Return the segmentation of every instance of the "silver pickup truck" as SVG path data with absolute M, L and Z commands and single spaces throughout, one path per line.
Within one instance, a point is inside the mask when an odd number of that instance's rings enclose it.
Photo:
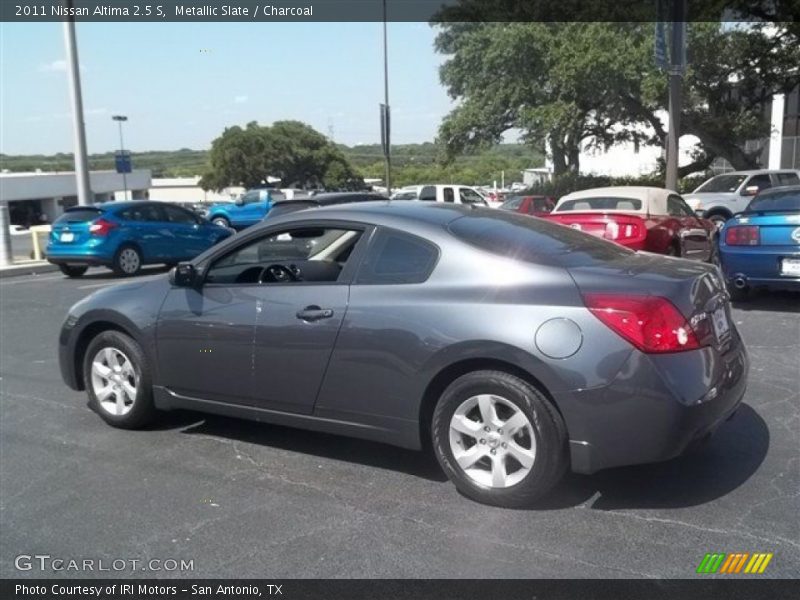
M 800 184 L 800 171 L 788 169 L 774 170 L 765 170 L 736 171 L 720 174 L 709 179 L 691 193 L 684 195 L 684 199 L 697 214 L 714 222 L 719 227 L 735 214 L 742 211 L 746 208 L 753 196 L 763 190 L 774 187 Z

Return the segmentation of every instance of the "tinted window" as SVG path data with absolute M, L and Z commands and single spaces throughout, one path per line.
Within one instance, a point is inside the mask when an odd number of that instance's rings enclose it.
M 710 179 L 695 190 L 696 193 L 732 193 L 736 191 L 745 179 L 747 175 L 723 174 L 714 177 Z
M 567 200 L 557 206 L 556 212 L 595 210 L 620 210 L 637 211 L 642 209 L 642 202 L 638 199 L 619 197 L 588 197 L 571 200 Z
M 84 222 L 91 221 L 98 218 L 102 214 L 101 210 L 94 208 L 82 208 L 75 210 L 70 210 L 61 215 L 54 223 L 55 224 L 70 222 Z
M 549 212 L 553 210 L 554 204 L 550 199 L 546 198 L 532 198 L 530 206 L 530 212 Z
M 777 177 L 780 186 L 796 185 L 800 184 L 800 178 L 797 173 L 791 172 L 787 172 L 783 173 L 778 173 Z
M 672 216 L 685 217 L 689 216 L 694 217 L 695 215 L 684 201 L 683 199 L 677 196 L 669 196 L 667 202 L 667 214 Z
M 150 204 L 151 205 L 139 205 L 128 208 L 118 213 L 121 218 L 128 221 L 146 222 L 153 222 L 164 221 L 166 218 L 158 206 Z
M 248 204 L 258 202 L 260 199 L 261 192 L 259 191 L 246 192 L 242 197 L 242 204 Z
M 363 284 L 408 284 L 424 282 L 430 274 L 438 258 L 438 251 L 436 247 L 421 239 L 394 231 L 388 230 L 380 230 L 377 234 L 359 271 L 356 283 Z
M 775 192 L 755 197 L 750 203 L 744 212 L 800 212 L 800 190 L 790 190 L 792 191 Z
M 515 211 L 519 209 L 525 197 L 519 196 L 515 196 L 506 200 L 500 207 L 501 209 Z
M 198 222 L 194 215 L 184 210 L 174 206 L 166 205 L 161 208 L 165 211 L 167 221 L 174 223 L 188 224 L 193 225 Z
M 558 264 L 564 267 L 587 266 L 630 256 L 634 252 L 622 246 L 543 219 L 532 219 L 518 213 L 496 211 L 492 216 L 471 215 L 460 217 L 450 223 L 449 230 L 455 237 L 484 250 L 514 259 L 541 264 Z
M 454 203 L 455 200 L 455 196 L 453 188 L 444 188 L 443 192 L 443 196 L 444 202 L 449 203 Z
M 746 187 L 758 187 L 759 191 L 770 188 L 772 186 L 771 181 L 769 175 L 765 174 L 757 175 L 750 178 L 750 180 L 746 183 Z
M 419 193 L 419 200 L 428 201 L 436 201 L 436 188 L 433 186 L 424 186 Z

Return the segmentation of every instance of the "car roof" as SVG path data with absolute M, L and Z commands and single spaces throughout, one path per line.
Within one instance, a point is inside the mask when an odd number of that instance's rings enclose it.
M 759 192 L 758 196 L 762 196 L 790 192 L 800 192 L 800 185 L 790 185 L 786 186 L 779 186 L 768 188 L 760 192 Z
M 609 187 L 594 188 L 573 192 L 562 197 L 559 201 L 559 204 L 565 200 L 611 196 L 626 198 L 638 199 L 644 201 L 663 199 L 672 194 L 677 195 L 677 192 L 662 188 L 643 186 L 611 186 Z
M 366 223 L 401 228 L 415 227 L 420 228 L 435 227 L 440 228 L 472 211 L 483 210 L 490 214 L 495 214 L 500 211 L 486 207 L 466 205 L 403 200 L 399 201 L 384 200 L 352 203 L 334 204 L 317 208 L 312 211 L 294 211 L 270 220 L 264 221 L 255 227 L 271 226 L 275 224 L 303 220 L 316 220 L 333 219 Z

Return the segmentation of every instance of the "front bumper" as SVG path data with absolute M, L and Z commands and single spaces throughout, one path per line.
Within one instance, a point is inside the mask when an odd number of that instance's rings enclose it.
M 680 455 L 695 442 L 714 432 L 716 428 L 736 411 L 746 390 L 749 359 L 737 332 L 733 329 L 730 349 L 724 354 L 710 347 L 688 352 L 660 355 L 646 355 L 637 351 L 633 352 L 615 380 L 607 386 L 573 392 L 568 402 L 562 402 L 570 436 L 570 448 L 573 472 L 590 473 L 606 468 L 663 461 Z

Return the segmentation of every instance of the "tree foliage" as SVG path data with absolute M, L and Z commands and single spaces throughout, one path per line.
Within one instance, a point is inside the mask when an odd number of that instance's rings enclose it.
M 439 24 L 435 48 L 447 58 L 440 71 L 440 78 L 457 105 L 440 126 L 439 139 L 449 157 L 498 143 L 509 130 L 519 130 L 524 141 L 542 148 L 548 141 L 556 175 L 579 170 L 579 152 L 588 145 L 604 147 L 626 140 L 664 146 L 666 135 L 660 116 L 668 105 L 667 75 L 655 67 L 653 59 L 653 23 L 641 22 L 513 22 L 457 22 L 448 20 Z M 738 168 L 754 167 L 758 151 L 744 152 L 744 141 L 769 136 L 769 122 L 764 109 L 773 93 L 787 93 L 800 83 L 800 41 L 797 23 L 753 22 L 735 25 L 717 22 L 689 23 L 688 47 L 689 67 L 685 76 L 682 133 L 696 135 L 700 141 L 697 158 L 681 174 L 704 168 L 717 156 L 725 158 Z M 486 2 L 471 0 L 463 2 L 474 19 Z M 457 12 L 450 12 L 447 19 L 457 19 Z
M 324 136 L 309 126 L 297 121 L 279 121 L 270 126 L 260 126 L 256 121 L 248 123 L 244 128 L 236 126 L 225 129 L 222 135 L 214 140 L 209 155 L 209 167 L 199 183 L 205 189 L 220 189 L 233 185 L 255 187 L 266 183 L 269 177 L 278 178 L 282 187 L 321 187 L 331 190 L 356 189 L 363 186 L 363 182 L 339 149 Z

